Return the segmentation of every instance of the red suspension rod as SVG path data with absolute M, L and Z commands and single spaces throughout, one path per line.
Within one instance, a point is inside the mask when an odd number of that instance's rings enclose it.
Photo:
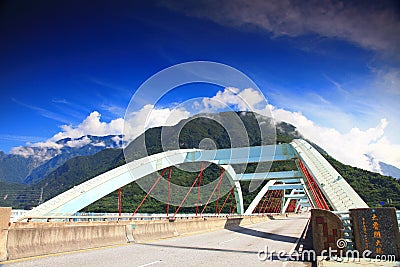
M 221 177 L 223 176 L 225 170 L 222 167 L 220 170 L 220 178 L 216 186 L 213 190 L 211 194 L 203 208 L 200 214 L 201 215 L 202 215 L 205 209 L 209 203 L 217 188 L 222 181 Z
M 196 203 L 196 216 L 198 216 L 199 206 L 200 201 L 201 197 L 201 193 L 200 189 L 201 187 L 202 177 L 201 175 L 198 181 L 198 197 Z M 202 169 L 202 164 L 200 164 L 200 169 Z
M 147 198 L 158 183 L 167 170 L 168 169 L 164 169 L 161 174 L 160 174 L 158 178 L 150 189 L 140 203 L 133 213 L 132 216 L 134 216 L 144 202 Z
M 190 193 L 193 188 L 200 177 L 202 177 L 203 171 L 204 169 L 202 168 L 201 167 L 200 172 L 191 186 L 184 198 L 176 210 L 173 216 L 173 218 L 174 218 L 180 209 L 182 205 Z
M 218 216 L 219 215 L 227 202 L 228 198 L 230 197 L 234 190 L 234 188 L 232 188 L 229 192 L 223 203 L 223 204 L 218 212 Z M 232 197 L 234 198 L 234 194 Z
M 166 207 L 166 213 L 167 219 L 169 214 L 169 210 L 170 196 L 171 198 L 170 191 L 170 183 L 172 170 L 172 166 L 170 169 L 169 167 L 168 178 L 168 195 Z
M 217 185 L 218 189 L 217 199 L 216 201 L 216 205 L 215 214 L 219 214 L 218 210 L 219 212 L 218 206 L 219 206 L 220 190 L 221 185 L 222 181 L 223 175 L 221 175 L 221 170 L 223 174 L 223 172 L 220 168 L 220 176 L 219 180 L 220 179 Z
M 121 188 L 119 188 L 118 191 L 118 211 L 120 217 L 122 213 L 122 199 L 121 192 Z
M 233 207 L 233 209 L 232 209 L 230 214 L 233 214 L 234 213 L 237 206 L 236 203 Z
M 275 211 L 272 213 L 279 213 L 281 209 L 282 201 L 281 196 L 282 191 L 280 190 L 276 190 L 278 191 L 277 193 L 277 197 L 275 199 L 275 203 L 273 211 Z

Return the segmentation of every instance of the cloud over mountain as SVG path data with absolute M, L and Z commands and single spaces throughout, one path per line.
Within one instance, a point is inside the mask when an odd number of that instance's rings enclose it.
M 117 135 L 121 133 L 123 129 L 124 122 L 122 118 L 119 118 L 112 120 L 108 123 L 100 121 L 101 115 L 98 111 L 94 111 L 76 127 L 70 125 L 62 125 L 61 127 L 62 131 L 54 135 L 51 139 L 55 141 L 66 138 L 76 138 L 87 135 L 101 136 L 112 135 Z

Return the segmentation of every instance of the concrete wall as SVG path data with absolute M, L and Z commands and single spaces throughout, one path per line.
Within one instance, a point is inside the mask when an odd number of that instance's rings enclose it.
M 184 235 L 225 229 L 257 223 L 269 220 L 267 216 L 248 216 L 244 217 L 227 218 L 225 217 L 219 218 L 197 218 L 181 220 L 173 222 L 164 221 L 144 222 L 136 222 L 127 226 L 127 233 L 137 242 L 143 242 L 165 238 L 167 238 Z
M 243 217 L 228 218 L 224 217 L 216 218 L 198 218 L 184 219 L 171 222 L 166 220 L 154 221 L 84 222 L 22 222 L 14 223 L 8 229 L 8 219 L 5 232 L 8 233 L 7 241 L 3 243 L 3 256 L 2 260 L 8 259 L 9 260 L 41 255 L 92 248 L 119 244 L 123 244 L 129 242 L 142 242 L 178 236 L 232 228 L 270 220 L 271 217 L 263 216 L 247 216 Z
M 8 259 L 15 259 L 27 257 L 83 249 L 126 243 L 127 242 L 126 235 L 125 225 L 121 224 L 98 223 L 94 224 L 86 223 L 85 224 L 79 223 L 74 225 L 62 223 L 15 223 L 9 230 L 7 243 Z

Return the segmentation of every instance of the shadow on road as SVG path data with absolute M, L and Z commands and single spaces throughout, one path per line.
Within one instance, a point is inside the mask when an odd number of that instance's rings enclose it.
M 223 252 L 238 253 L 253 254 L 257 254 L 258 252 L 259 251 L 255 251 L 235 250 L 231 249 L 213 248 L 207 247 L 187 246 L 183 246 L 171 245 L 157 244 L 141 243 L 140 245 L 148 246 L 153 247 L 175 248 L 182 249 L 194 250 L 203 251 L 212 251 Z
M 235 232 L 242 234 L 258 237 L 273 240 L 290 243 L 295 243 L 299 239 L 295 237 L 294 237 L 277 234 L 265 232 L 260 231 L 243 227 L 239 226 L 238 226 L 227 229 L 227 230 Z

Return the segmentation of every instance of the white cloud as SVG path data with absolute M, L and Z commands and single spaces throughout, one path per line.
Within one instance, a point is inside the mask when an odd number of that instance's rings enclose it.
M 114 105 L 102 104 L 101 107 L 101 109 L 105 110 L 117 116 L 123 116 L 125 112 L 125 108 L 124 108 L 120 106 Z
M 370 73 L 362 77 L 342 78 L 338 80 L 327 75 L 323 75 L 329 83 L 319 85 L 318 87 L 301 89 L 302 88 L 286 88 L 270 86 L 268 89 L 268 95 L 274 103 L 277 103 L 282 108 L 289 110 L 301 111 L 309 119 L 322 126 L 334 128 L 340 132 L 348 132 L 355 126 L 364 129 L 373 128 L 382 118 L 386 118 L 390 123 L 385 130 L 385 136 L 393 143 L 400 143 L 399 133 L 400 131 L 400 124 L 398 123 L 400 116 L 400 109 L 397 107 L 400 102 L 400 72 L 392 68 L 383 67 L 378 69 L 372 67 Z M 314 92 L 318 91 L 319 95 Z
M 224 109 L 231 106 L 235 109 L 243 111 L 256 110 L 262 105 L 267 103 L 263 103 L 265 99 L 259 91 L 252 88 L 248 88 L 241 90 L 237 88 L 231 87 L 227 87 L 222 91 L 218 91 L 216 95 L 210 98 L 208 97 L 203 98 L 202 103 L 204 106 L 204 112 L 214 112 L 220 109 Z M 197 108 L 199 103 L 196 101 Z
M 66 142 L 65 146 L 70 147 L 79 148 L 90 143 L 92 141 L 86 135 L 102 136 L 111 135 L 117 135 L 122 133 L 123 129 L 124 121 L 122 118 L 118 118 L 107 123 L 100 121 L 101 116 L 99 112 L 94 111 L 77 126 L 65 125 L 61 126 L 62 131 L 61 131 L 45 142 L 40 142 L 32 144 L 27 144 L 27 146 L 14 147 L 9 153 L 16 155 L 20 155 L 24 157 L 32 157 L 37 158 L 41 162 L 48 160 L 60 153 L 63 145 L 56 143 L 58 141 L 62 139 L 69 138 L 73 139 Z M 92 144 L 96 146 L 104 145 L 102 143 Z
M 389 142 L 387 138 L 384 135 L 383 137 L 379 139 L 376 143 L 372 144 L 371 145 L 371 152 L 370 154 L 375 158 L 383 162 L 390 164 L 399 168 L 400 168 L 400 145 L 398 144 L 393 144 Z
M 14 155 L 19 155 L 24 157 L 27 158 L 34 155 L 35 153 L 33 149 L 34 148 L 28 147 L 19 146 L 11 149 L 10 153 Z
M 58 144 L 57 143 L 50 140 L 48 140 L 44 142 L 40 142 L 32 144 L 31 147 L 44 148 L 50 149 L 59 150 L 62 148 L 62 145 Z
M 82 138 L 68 141 L 65 145 L 66 146 L 74 148 L 78 148 L 82 147 L 91 143 L 91 140 L 86 136 L 85 136 Z
M 0 140 L 14 141 L 25 142 L 39 142 L 45 140 L 46 138 L 35 136 L 18 135 L 0 134 Z
M 58 121 L 64 123 L 68 122 L 68 121 L 65 116 L 62 115 L 46 109 L 32 105 L 29 105 L 19 101 L 16 99 L 12 98 L 12 100 L 16 103 L 29 109 L 33 110 L 37 112 L 41 115 L 47 118 L 54 119 L 52 120 Z
M 105 141 L 100 141 L 102 142 L 94 143 L 90 144 L 93 146 L 100 147 L 104 147 L 107 145 L 103 142 Z
M 154 106 L 150 104 L 146 104 L 141 110 L 134 112 L 130 112 L 125 119 L 125 126 L 123 134 L 124 134 L 126 140 L 132 140 L 144 132 L 146 129 L 154 127 L 163 126 L 171 126 L 177 124 L 181 120 L 190 117 L 190 112 L 182 108 L 174 109 L 164 108 L 160 109 L 154 108 Z
M 10 153 L 14 155 L 18 155 L 22 156 L 26 158 L 28 157 L 32 157 L 36 159 L 37 163 L 41 163 L 46 161 L 59 154 L 62 147 L 62 145 L 56 143 L 50 140 L 49 140 L 45 142 L 40 142 L 33 144 L 29 146 L 22 146 L 16 147 L 11 149 Z
M 101 116 L 99 112 L 93 111 L 90 115 L 77 126 L 76 127 L 69 125 L 65 125 L 61 126 L 62 131 L 53 136 L 52 140 L 60 140 L 68 137 L 73 139 L 81 137 L 87 135 L 101 136 L 112 135 L 117 135 L 122 133 L 124 122 L 123 118 L 118 118 L 113 120 L 108 123 L 100 121 Z

